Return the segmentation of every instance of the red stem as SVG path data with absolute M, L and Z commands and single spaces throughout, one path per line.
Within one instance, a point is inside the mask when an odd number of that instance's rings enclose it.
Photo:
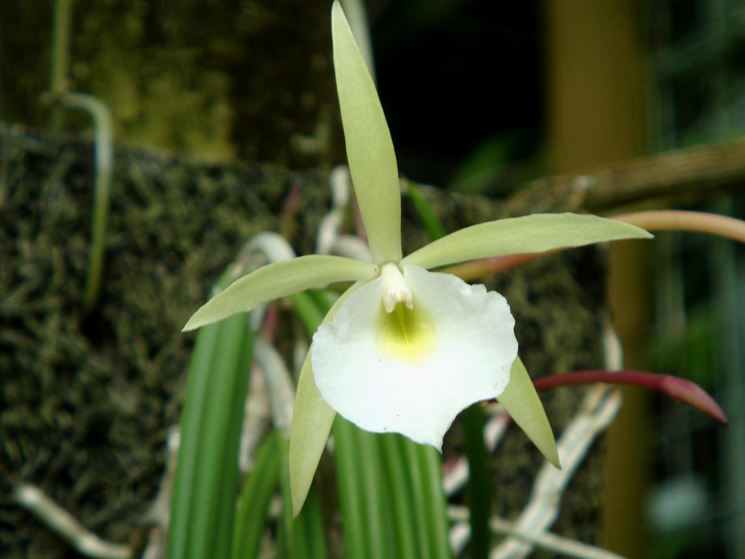
M 622 371 L 588 370 L 557 374 L 533 380 L 537 390 L 544 391 L 565 386 L 594 384 L 598 383 L 636 386 L 651 390 L 657 391 L 691 406 L 705 413 L 723 425 L 729 425 L 728 420 L 724 412 L 714 399 L 695 383 L 672 375 L 660 374 L 627 370 Z

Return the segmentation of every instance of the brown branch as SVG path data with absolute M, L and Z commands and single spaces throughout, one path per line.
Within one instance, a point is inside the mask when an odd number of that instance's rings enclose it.
M 745 191 L 745 137 L 724 144 L 680 150 L 599 167 L 582 174 L 554 176 L 531 182 L 524 191 L 514 196 L 508 204 L 510 208 L 523 207 L 527 204 L 545 206 L 534 210 L 555 209 L 557 201 L 565 209 L 582 208 L 597 212 L 629 204 L 667 198 L 679 199 L 683 197 L 699 200 L 719 192 Z

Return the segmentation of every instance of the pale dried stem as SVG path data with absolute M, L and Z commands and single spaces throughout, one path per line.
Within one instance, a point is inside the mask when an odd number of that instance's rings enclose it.
M 271 412 L 274 425 L 287 437 L 289 437 L 294 399 L 294 387 L 289 370 L 281 356 L 275 347 L 258 338 L 255 343 L 254 352 L 256 363 L 265 378 Z
M 44 524 L 67 541 L 80 553 L 89 557 L 104 559 L 127 559 L 133 556 L 128 546 L 105 541 L 86 529 L 79 521 L 50 498 L 39 488 L 30 484 L 19 484 L 14 491 L 14 499 L 18 504 L 36 517 Z
M 316 252 L 319 254 L 329 254 L 336 240 L 339 236 L 344 220 L 344 213 L 349 202 L 350 188 L 350 180 L 348 168 L 344 166 L 337 166 L 331 172 L 329 178 L 329 185 L 331 192 L 331 200 L 332 206 L 328 213 L 323 217 L 319 227 L 316 242 Z
M 545 532 L 534 534 L 521 531 L 511 522 L 494 516 L 490 521 L 490 528 L 493 533 L 519 538 L 530 545 L 568 557 L 579 559 L 623 559 L 621 556 L 603 549 L 550 533 Z M 448 509 L 448 516 L 450 520 L 457 522 L 460 527 L 460 531 L 469 531 L 467 522 L 469 517 L 469 510 L 465 507 L 451 505 Z M 457 535 L 467 540 L 470 534 L 462 535 Z
M 596 386 L 589 390 L 583 402 L 579 413 L 566 427 L 559 441 L 558 448 L 563 469 L 559 470 L 546 463 L 541 469 L 536 479 L 531 497 L 528 504 L 514 523 L 515 528 L 519 533 L 536 535 L 545 532 L 555 521 L 558 516 L 562 494 L 598 435 L 606 429 L 620 408 L 621 398 L 619 393 L 605 386 Z M 533 545 L 515 537 L 510 537 L 501 543 L 490 555 L 491 559 L 516 559 L 526 557 L 533 550 Z
M 245 406 L 243 425 L 239 445 L 239 468 L 242 474 L 248 473 L 252 467 L 254 454 L 264 438 L 267 429 L 271 423 L 271 414 L 266 379 L 257 368 L 253 367 L 251 373 L 249 394 Z

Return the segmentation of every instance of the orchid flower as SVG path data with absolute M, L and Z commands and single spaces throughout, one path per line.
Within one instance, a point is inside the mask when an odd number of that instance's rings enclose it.
M 187 331 L 306 289 L 322 287 L 334 282 L 355 282 L 336 302 L 315 334 L 300 376 L 291 429 L 290 462 L 294 510 L 297 514 L 308 491 L 336 411 L 364 430 L 380 433 L 396 432 L 440 450 L 443 436 L 459 412 L 477 401 L 497 398 L 548 459 L 558 466 L 555 442 L 545 413 L 523 364 L 517 356 L 518 346 L 514 331 L 514 319 L 504 297 L 479 285 L 470 285 L 454 276 L 428 270 L 454 263 L 513 253 L 530 253 L 620 239 L 651 237 L 647 232 L 632 225 L 589 215 L 563 214 L 540 214 L 487 222 L 459 230 L 403 257 L 401 243 L 400 186 L 393 144 L 377 92 L 339 3 L 335 1 L 332 10 L 333 57 L 349 166 L 372 257 L 372 264 L 337 256 L 309 255 L 267 265 L 236 281 L 200 308 L 183 328 Z

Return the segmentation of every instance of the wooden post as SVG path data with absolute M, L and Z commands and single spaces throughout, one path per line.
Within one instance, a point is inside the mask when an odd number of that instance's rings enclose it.
M 555 171 L 569 173 L 593 166 L 626 159 L 639 154 L 642 135 L 641 71 L 636 4 L 630 0 L 575 0 L 571 2 L 550 0 L 547 4 L 548 106 L 550 143 L 555 159 Z M 624 407 L 609 435 L 604 502 L 604 533 L 602 545 L 626 556 L 643 557 L 647 547 L 644 526 L 643 497 L 647 474 L 643 434 L 650 428 L 645 413 L 645 400 L 638 394 L 626 393 Z M 610 262 L 609 295 L 615 326 L 622 339 L 626 353 L 626 367 L 635 365 L 641 332 L 648 319 L 647 285 L 643 255 L 638 244 L 622 243 L 612 246 Z

